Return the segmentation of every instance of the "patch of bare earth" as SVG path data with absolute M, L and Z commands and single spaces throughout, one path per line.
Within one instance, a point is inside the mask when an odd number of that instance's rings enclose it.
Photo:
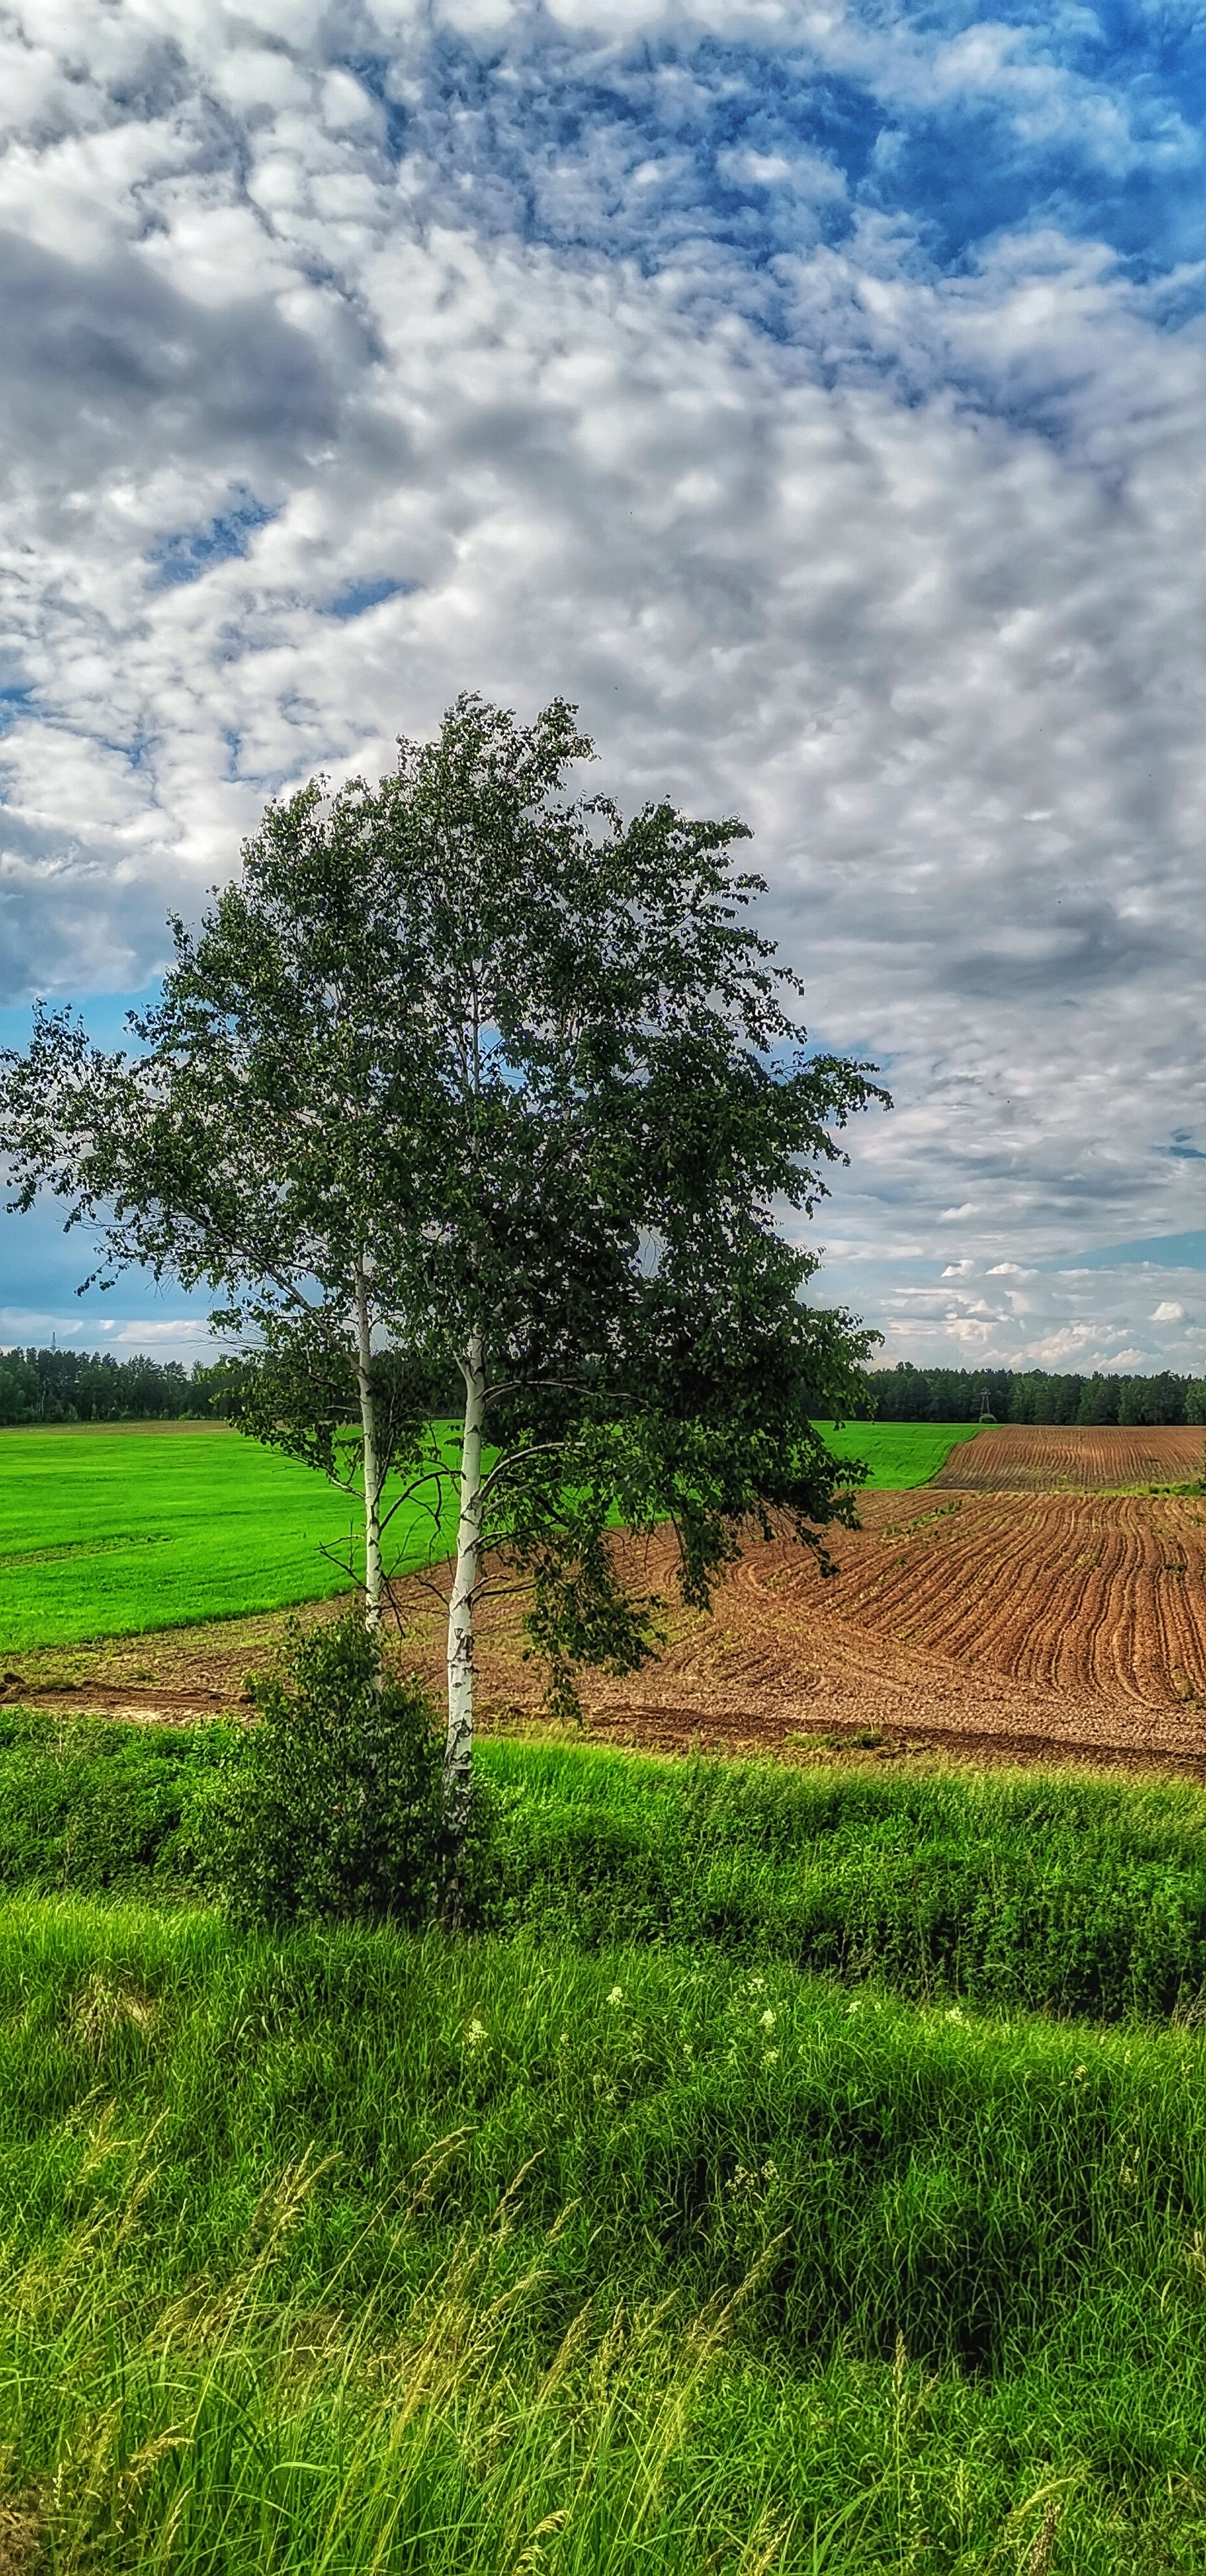
M 1118 1489 L 1153 1484 L 1184 1484 L 1200 1478 L 1206 1465 L 1206 1429 L 1177 1427 L 1055 1426 L 1001 1425 L 982 1431 L 974 1441 L 958 1444 L 928 1488 L 990 1492 Z
M 1116 1489 L 1187 1481 L 1202 1471 L 1203 1431 L 1053 1430 L 1007 1426 L 962 1446 L 925 1490 L 863 1497 L 861 1530 L 833 1535 L 841 1573 L 825 1581 L 812 1555 L 787 1538 L 755 1543 L 718 1586 L 710 1617 L 676 1607 L 670 1540 L 621 1544 L 630 1576 L 668 1601 L 664 1651 L 636 1677 L 586 1676 L 582 1696 L 590 1735 L 636 1748 L 765 1753 L 800 1762 L 861 1750 L 869 1760 L 920 1754 L 990 1761 L 1067 1759 L 1206 1775 L 1206 1496 Z M 246 1674 L 273 1661 L 285 1622 L 279 1614 L 28 1656 L 2 1683 L 5 1697 L 177 1723 L 246 1706 Z M 500 1598 L 483 1612 L 478 1663 L 483 1731 L 527 1729 L 539 1723 L 540 1667 L 525 1660 L 521 1602 Z M 443 1681 L 445 1569 L 428 1585 L 412 1579 L 397 1588 L 402 1657 L 438 1691 Z M 338 1615 L 339 1603 L 322 1603 L 300 1614 L 308 1621 Z

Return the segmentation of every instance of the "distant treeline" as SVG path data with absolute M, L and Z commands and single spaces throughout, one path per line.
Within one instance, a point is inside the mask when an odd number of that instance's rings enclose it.
M 997 1421 L 1041 1424 L 1206 1425 L 1206 1381 L 1164 1373 L 1149 1376 L 1065 1375 L 1041 1371 L 925 1369 L 901 1362 L 895 1368 L 867 1372 L 870 1414 L 882 1420 L 956 1422 L 977 1420 L 985 1406 Z M 0 1425 L 78 1421 L 225 1418 L 242 1375 L 237 1359 L 185 1365 L 139 1354 L 120 1360 L 113 1354 L 54 1349 L 0 1349 Z
M 180 1362 L 137 1355 L 121 1360 L 109 1352 L 91 1354 L 68 1349 L 11 1348 L 0 1352 L 0 1424 L 223 1417 L 229 1405 L 234 1374 L 229 1363 L 195 1364 L 190 1371 Z
M 919 1368 L 903 1361 L 895 1367 L 866 1373 L 873 1415 L 882 1420 L 958 1422 L 975 1421 L 986 1408 L 998 1422 L 1037 1424 L 1206 1425 L 1206 1381 L 1165 1372 L 1151 1375 L 1082 1375 L 994 1369 Z

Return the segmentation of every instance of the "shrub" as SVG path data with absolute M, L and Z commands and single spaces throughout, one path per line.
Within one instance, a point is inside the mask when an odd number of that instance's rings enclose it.
M 214 1880 L 237 1918 L 250 1922 L 382 1918 L 416 1924 L 431 1915 L 440 1883 L 443 1841 L 439 1743 L 432 1706 L 416 1677 L 401 1678 L 379 1664 L 377 1648 L 353 1613 L 335 1623 L 304 1630 L 291 1622 L 279 1670 L 249 1682 L 259 1721 L 242 1737 L 202 1797 L 192 1822 Z

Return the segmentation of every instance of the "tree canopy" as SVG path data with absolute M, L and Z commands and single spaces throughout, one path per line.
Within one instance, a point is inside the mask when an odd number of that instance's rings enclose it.
M 748 917 L 763 880 L 733 864 L 747 827 L 647 803 L 627 823 L 610 799 L 569 794 L 566 774 L 593 754 L 571 707 L 556 699 L 526 728 L 511 713 L 467 696 L 375 786 L 358 779 L 332 795 L 323 779 L 270 806 L 242 864 L 196 930 L 174 920 L 175 960 L 129 1051 L 100 1053 L 71 1014 L 39 1012 L 30 1050 L 5 1059 L 2 1132 L 24 1206 L 46 1185 L 101 1234 L 100 1279 L 132 1261 L 216 1291 L 216 1320 L 254 1353 L 235 1419 L 364 1490 L 368 1620 L 380 1618 L 390 1515 L 404 1495 L 456 1500 L 457 1542 L 449 1593 L 447 1793 L 455 1827 L 467 1801 L 476 1606 L 501 1567 L 529 1588 L 528 1631 L 564 1707 L 583 1663 L 631 1671 L 655 1649 L 661 1605 L 625 1584 L 609 1529 L 675 1526 L 683 1599 L 706 1606 L 718 1569 L 777 1514 L 825 1561 L 824 1526 L 853 1519 L 850 1468 L 832 1458 L 808 1417 L 854 1410 L 871 1338 L 849 1316 L 805 1304 L 817 1257 L 785 1229 L 817 1206 L 847 1118 L 884 1095 L 867 1064 L 809 1052 L 794 1010 L 802 987 Z M 459 1418 L 454 1439 L 440 1425 L 454 1388 Z

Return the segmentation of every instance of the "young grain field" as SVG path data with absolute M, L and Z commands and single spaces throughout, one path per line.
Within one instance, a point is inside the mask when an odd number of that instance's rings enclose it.
M 0 1659 L 36 1648 L 135 1635 L 262 1613 L 344 1592 L 361 1543 L 355 1505 L 313 1471 L 215 1424 L 77 1425 L 0 1431 Z M 872 1484 L 917 1485 L 933 1474 L 966 1427 L 866 1425 L 833 1434 L 838 1455 L 868 1457 Z M 391 1530 L 387 1558 L 398 1576 L 446 1553 L 453 1535 L 449 1510 L 435 1528 L 427 1511 L 404 1509 Z
M 0 1656 L 12 1657 L 30 1648 L 142 1633 L 277 1609 L 347 1591 L 358 1542 L 356 1506 L 318 1474 L 219 1425 L 169 1425 L 150 1431 L 141 1426 L 70 1426 L 0 1431 Z M 429 1520 L 411 1512 L 396 1532 L 395 1553 L 404 1568 L 423 1561 L 434 1539 Z M 443 1554 L 448 1539 L 435 1535 L 435 1553 Z

